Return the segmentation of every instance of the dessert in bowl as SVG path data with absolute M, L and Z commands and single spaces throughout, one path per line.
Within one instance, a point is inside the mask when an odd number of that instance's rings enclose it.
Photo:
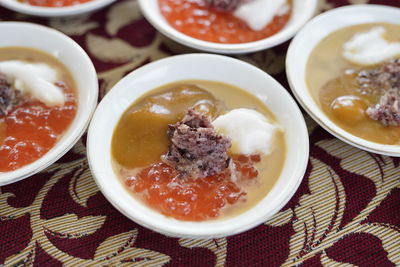
M 100 189 L 108 200 L 127 217 L 144 226 L 169 236 L 203 238 L 227 236 L 245 231 L 263 222 L 279 211 L 295 192 L 304 174 L 308 159 L 308 135 L 301 112 L 284 88 L 267 74 L 249 64 L 223 56 L 200 54 L 191 54 L 172 57 L 148 64 L 132 72 L 111 89 L 99 105 L 89 128 L 87 149 L 90 168 Z
M 84 132 L 97 103 L 98 86 L 97 77 L 94 67 L 89 58 L 80 46 L 64 34 L 46 27 L 28 23 L 8 22 L 1 22 L 0 31 L 4 37 L 0 43 L 0 155 L 1 159 L 0 168 L 0 185 L 8 184 L 30 176 L 50 165 L 62 156 L 71 148 Z M 45 44 L 40 40 L 48 40 Z M 24 37 L 18 34 L 24 32 Z
M 62 17 L 73 16 L 95 11 L 115 1 L 116 0 L 0 0 L 0 5 L 12 10 L 22 13 L 30 15 L 46 17 Z
M 359 5 L 340 8 L 325 13 L 312 20 L 295 38 L 289 48 L 287 60 L 287 72 L 290 85 L 296 97 L 311 116 L 323 127 L 341 140 L 365 150 L 377 153 L 394 156 L 400 156 L 400 42 L 399 9 L 382 6 L 370 5 Z
M 253 52 L 265 49 L 281 44 L 289 39 L 313 16 L 317 6 L 317 0 L 298 1 L 294 0 L 279 0 L 275 1 L 267 0 L 198 0 L 194 1 L 188 0 L 140 0 L 139 3 L 143 13 L 153 26 L 168 37 L 184 45 L 201 50 L 212 52 L 230 54 L 240 54 Z

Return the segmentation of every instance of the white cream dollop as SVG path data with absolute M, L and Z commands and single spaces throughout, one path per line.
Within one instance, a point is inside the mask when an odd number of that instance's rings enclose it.
M 353 63 L 361 65 L 372 65 L 377 64 L 390 59 L 396 56 L 400 56 L 400 42 L 388 42 L 383 36 L 386 32 L 385 27 L 375 27 L 370 30 L 366 32 L 357 33 L 348 41 L 344 44 L 343 49 L 343 57 L 347 60 Z
M 18 60 L 0 61 L 0 72 L 7 76 L 13 83 L 13 87 L 17 90 L 21 91 L 22 93 L 30 95 L 30 97 L 43 103 L 48 106 L 62 106 L 65 102 L 65 97 L 61 89 L 54 84 L 57 80 L 57 71 L 46 64 L 42 63 L 30 63 Z
M 267 155 L 271 153 L 273 149 L 274 140 L 277 132 L 280 128 L 280 127 L 268 121 L 268 119 L 262 114 L 252 109 L 241 108 L 232 110 L 227 113 L 216 118 L 212 123 L 218 132 L 231 138 L 232 146 L 230 151 L 235 154 L 243 154 L 247 155 L 256 154 L 263 154 Z
M 244 21 L 252 30 L 257 31 L 261 30 L 271 22 L 276 15 L 282 15 L 288 12 L 289 7 L 287 1 L 288 0 L 254 0 L 242 4 L 234 11 L 234 16 Z

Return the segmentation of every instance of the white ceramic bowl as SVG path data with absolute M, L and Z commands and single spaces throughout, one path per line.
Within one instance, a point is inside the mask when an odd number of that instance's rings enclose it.
M 311 53 L 319 42 L 333 32 L 345 27 L 359 24 L 383 22 L 391 23 L 400 25 L 400 9 L 392 7 L 375 5 L 356 5 L 338 8 L 331 10 L 316 17 L 305 26 L 296 36 L 291 43 L 287 53 L 286 66 L 287 75 L 292 91 L 299 102 L 312 118 L 319 123 L 322 127 L 341 140 L 364 150 L 376 153 L 392 156 L 400 157 L 400 145 L 385 145 L 365 140 L 349 133 L 338 126 L 329 119 L 312 97 L 306 83 L 306 66 Z
M 30 164 L 13 171 L 0 173 L 0 186 L 15 182 L 39 172 L 53 163 L 65 154 L 78 140 L 84 132 L 88 124 L 97 103 L 98 93 L 98 84 L 96 71 L 90 59 L 82 48 L 75 42 L 65 35 L 55 30 L 35 24 L 19 22 L 0 22 L 0 47 L 7 47 L 14 46 L 38 49 L 56 58 L 67 67 L 75 80 L 78 98 L 78 107 L 76 115 L 69 128 L 52 149 L 39 159 Z
M 88 135 L 87 152 L 90 168 L 100 189 L 108 200 L 122 213 L 134 221 L 148 228 L 170 236 L 197 238 L 208 238 L 226 236 L 240 233 L 264 222 L 282 208 L 290 199 L 298 187 L 303 177 L 308 160 L 308 135 L 304 120 L 300 111 L 293 99 L 282 86 L 266 73 L 251 65 L 229 57 L 205 54 L 189 54 L 163 59 L 146 65 L 132 72 L 113 87 L 100 103 L 89 127 Z M 276 116 L 280 124 L 284 127 L 287 144 L 287 154 L 282 173 L 270 193 L 257 205 L 245 213 L 233 218 L 222 220 L 202 222 L 183 222 L 164 216 L 157 212 L 150 209 L 132 196 L 124 187 L 114 172 L 111 163 L 111 141 L 114 130 L 120 118 L 127 108 L 139 97 L 153 89 L 166 84 L 187 79 L 218 81 L 235 85 L 259 97 Z
M 161 13 L 158 4 L 158 0 L 138 0 L 143 14 L 156 29 L 168 37 L 184 45 L 197 49 L 205 51 L 226 54 L 244 54 L 270 48 L 278 45 L 290 39 L 315 13 L 318 4 L 318 0 L 293 0 L 293 8 L 292 15 L 287 25 L 280 31 L 274 35 L 258 41 L 238 44 L 225 44 L 209 42 L 193 38 L 178 31 L 171 26 L 165 19 Z
M 85 13 L 92 12 L 108 5 L 117 0 L 93 0 L 89 2 L 72 6 L 62 7 L 46 7 L 34 6 L 24 3 L 20 2 L 17 0 L 0 0 L 0 5 L 7 8 L 17 12 L 26 14 L 31 15 L 45 17 L 63 17 L 79 15 Z

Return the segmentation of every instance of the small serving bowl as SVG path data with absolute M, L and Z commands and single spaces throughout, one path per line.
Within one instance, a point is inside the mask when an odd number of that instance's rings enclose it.
M 75 117 L 68 129 L 52 149 L 40 158 L 32 163 L 10 172 L 0 172 L 0 186 L 12 183 L 28 177 L 42 170 L 50 165 L 67 153 L 70 149 L 79 139 L 85 131 L 97 103 L 98 93 L 98 83 L 96 71 L 90 59 L 83 49 L 75 42 L 67 36 L 55 30 L 35 24 L 19 22 L 0 22 L 0 47 L 19 47 L 36 49 L 51 55 L 60 61 L 70 72 L 75 81 L 78 107 Z
M 103 99 L 96 110 L 88 131 L 87 153 L 90 168 L 97 183 L 106 198 L 124 215 L 143 226 L 169 236 L 197 238 L 213 238 L 231 235 L 245 231 L 262 223 L 279 211 L 290 199 L 297 189 L 303 177 L 308 160 L 308 135 L 303 116 L 297 105 L 285 89 L 268 74 L 249 64 L 229 57 L 206 54 L 188 54 L 163 59 L 146 65 L 134 71 L 117 83 Z M 184 80 L 201 80 L 216 81 L 234 85 L 260 98 L 272 112 L 285 131 L 285 137 L 287 145 L 286 157 L 283 169 L 279 178 L 271 191 L 255 206 L 241 215 L 231 218 L 201 222 L 186 222 L 167 217 L 151 209 L 136 199 L 126 190 L 114 171 L 112 166 L 111 149 L 111 143 L 114 130 L 121 116 L 134 101 L 151 90 L 166 84 Z
M 225 54 L 242 54 L 254 52 L 270 48 L 278 45 L 288 40 L 315 14 L 318 2 L 318 0 L 293 0 L 293 6 L 292 15 L 286 26 L 279 32 L 271 36 L 261 40 L 252 42 L 235 44 L 226 44 L 203 41 L 184 34 L 173 28 L 166 20 L 161 13 L 158 3 L 158 0 L 139 0 L 139 4 L 143 14 L 156 29 L 168 37 L 184 45 L 197 49 L 210 52 Z
M 286 70 L 289 83 L 294 95 L 303 107 L 314 120 L 326 130 L 346 143 L 367 151 L 390 156 L 400 156 L 400 145 L 388 145 L 372 142 L 353 135 L 344 130 L 334 123 L 321 109 L 312 97 L 306 82 L 306 68 L 309 57 L 316 46 L 326 37 L 335 31 L 350 26 L 360 24 L 385 22 L 399 25 L 400 9 L 392 7 L 376 5 L 356 5 L 338 8 L 331 10 L 316 17 L 307 24 L 295 37 L 289 47 L 286 62 Z
M 92 0 L 88 2 L 71 6 L 61 7 L 50 7 L 32 6 L 32 5 L 20 2 L 17 0 L 0 0 L 0 5 L 4 7 L 23 14 L 38 16 L 43 17 L 65 17 L 78 15 L 86 13 L 92 12 L 108 5 L 117 0 Z

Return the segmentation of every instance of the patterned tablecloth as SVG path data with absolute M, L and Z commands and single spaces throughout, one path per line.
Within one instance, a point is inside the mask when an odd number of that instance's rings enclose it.
M 44 171 L 23 181 L 0 188 L 0 263 L 9 266 L 32 265 L 40 266 L 79 265 L 102 265 L 173 266 L 288 266 L 302 264 L 308 266 L 329 265 L 400 266 L 400 159 L 368 153 L 346 144 L 329 135 L 305 114 L 310 136 L 310 158 L 306 174 L 300 187 L 294 197 L 276 216 L 253 230 L 226 238 L 207 240 L 178 239 L 167 237 L 140 226 L 126 218 L 110 205 L 99 191 L 89 171 L 85 151 L 85 135 L 72 150 L 55 164 Z M 96 66 L 101 87 L 100 96 L 104 95 L 111 86 L 132 70 L 154 60 L 172 55 L 191 51 L 163 37 L 142 17 L 136 0 L 122 0 L 96 13 L 72 19 L 39 19 L 14 13 L 5 9 L 0 9 L 0 20 L 30 21 L 47 25 L 68 34 L 86 50 Z M 272 75 L 288 88 L 284 70 L 286 44 L 258 53 L 238 57 L 254 64 Z M 320 0 L 321 11 L 348 4 L 372 3 L 400 6 L 400 0 Z

